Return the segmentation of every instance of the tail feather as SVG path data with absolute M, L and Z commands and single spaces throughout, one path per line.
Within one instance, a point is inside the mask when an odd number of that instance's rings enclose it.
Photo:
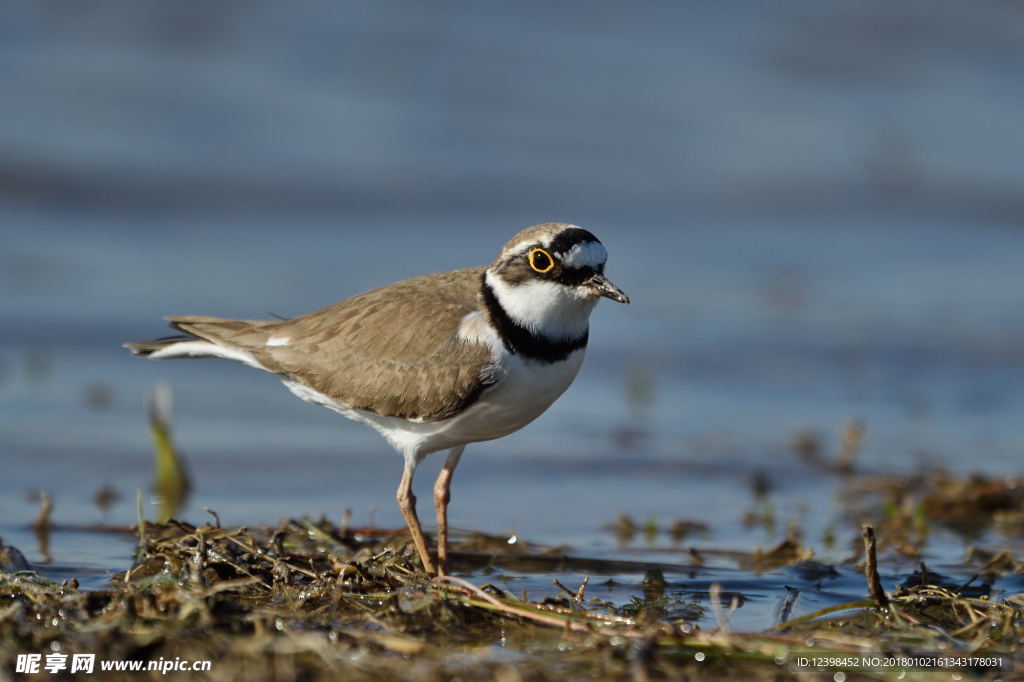
M 270 334 L 265 328 L 274 324 L 273 322 L 238 320 L 199 316 L 177 316 L 167 318 L 171 327 L 184 334 L 160 338 L 149 341 L 131 342 L 122 344 L 137 356 L 158 359 L 182 357 L 215 357 L 233 360 L 262 369 L 267 369 L 254 355 L 252 351 L 262 348 Z
M 147 357 L 159 351 L 167 348 L 179 342 L 197 340 L 197 337 L 190 335 L 175 335 L 160 338 L 148 341 L 128 342 L 124 343 L 123 347 L 128 348 L 134 356 Z
M 243 349 L 260 348 L 264 346 L 271 333 L 266 329 L 280 323 L 269 321 L 238 320 L 204 316 L 172 316 L 166 318 L 173 329 L 183 332 L 191 337 L 204 339 L 215 344 Z

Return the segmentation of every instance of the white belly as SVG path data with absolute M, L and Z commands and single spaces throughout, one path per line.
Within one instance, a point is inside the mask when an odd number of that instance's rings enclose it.
M 520 429 L 541 415 L 571 384 L 580 369 L 584 355 L 584 348 L 571 354 L 565 361 L 553 364 L 542 364 L 522 361 L 518 356 L 506 356 L 503 366 L 507 373 L 498 384 L 484 393 L 479 400 L 458 416 L 435 424 L 440 431 L 432 436 L 439 444 L 426 450 L 430 452 L 463 444 L 499 438 Z M 444 442 L 447 437 L 455 442 Z
M 336 411 L 349 418 L 372 426 L 396 449 L 407 457 L 417 460 L 430 453 L 475 442 L 496 439 L 518 430 L 540 416 L 570 385 L 578 372 L 583 360 L 585 349 L 578 349 L 562 362 L 551 364 L 525 362 L 518 356 L 503 354 L 498 363 L 503 376 L 496 385 L 484 392 L 479 400 L 459 415 L 442 421 L 419 423 L 395 417 L 386 417 L 344 406 L 305 386 L 292 381 L 285 381 L 286 386 L 299 397 Z

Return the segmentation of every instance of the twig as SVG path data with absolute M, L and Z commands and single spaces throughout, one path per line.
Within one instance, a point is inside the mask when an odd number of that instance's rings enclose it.
M 584 576 L 580 586 L 575 594 L 574 599 L 577 603 L 582 603 L 585 596 L 586 588 L 589 582 L 589 576 Z
M 341 536 L 348 536 L 351 523 L 352 513 L 350 508 L 347 507 L 343 509 L 341 525 L 338 530 Z
M 39 490 L 40 507 L 40 511 L 36 519 L 31 526 L 34 531 L 41 532 L 46 532 L 50 530 L 51 526 L 51 515 L 53 508 L 52 500 L 48 492 L 44 490 Z
M 725 633 L 729 632 L 728 624 L 732 614 L 738 606 L 738 602 L 734 594 L 728 613 L 723 612 L 721 604 L 721 584 L 716 582 L 709 585 L 709 600 L 717 621 L 720 632 Z
M 591 633 L 591 628 L 584 624 L 570 619 L 550 616 L 507 605 L 468 582 L 454 576 L 446 575 L 437 578 L 434 580 L 448 582 L 461 587 L 492 605 L 497 610 L 505 614 L 525 618 L 536 622 L 559 627 L 568 627 L 573 630 Z
M 774 626 L 770 631 L 783 631 L 792 626 L 818 618 L 833 613 L 853 609 L 865 608 L 870 606 L 875 602 L 864 600 L 859 600 L 828 607 L 782 622 Z
M 873 527 L 869 524 L 864 524 L 862 528 L 862 535 L 864 543 L 866 559 L 865 564 L 865 574 L 868 584 L 869 594 L 879 608 L 886 608 L 889 604 L 889 600 L 882 586 L 878 572 L 877 565 L 876 540 Z
M 142 492 L 141 488 L 137 488 L 136 494 L 139 541 L 139 548 L 141 554 L 145 549 L 145 542 L 146 524 L 142 499 Z
M 559 588 L 566 593 L 569 597 L 575 601 L 575 595 L 572 591 L 559 581 L 557 577 L 553 577 L 553 584 Z
M 589 576 L 585 576 L 579 588 L 574 592 L 559 581 L 557 577 L 553 577 L 553 583 L 558 587 L 569 595 L 573 602 L 578 604 L 583 602 L 587 585 L 589 581 Z
M 975 573 L 965 582 L 953 591 L 953 594 L 960 596 L 963 590 L 970 586 L 973 582 L 979 578 L 979 574 Z

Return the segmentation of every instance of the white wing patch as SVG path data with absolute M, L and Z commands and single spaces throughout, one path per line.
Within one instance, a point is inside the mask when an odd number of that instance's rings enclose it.
M 479 311 L 474 311 L 467 314 L 461 319 L 457 329 L 457 337 L 464 342 L 488 346 L 494 352 L 500 350 L 502 343 L 494 329 L 483 314 Z
M 265 345 L 269 347 L 284 346 L 290 344 L 290 337 L 271 337 L 267 339 L 267 340 Z

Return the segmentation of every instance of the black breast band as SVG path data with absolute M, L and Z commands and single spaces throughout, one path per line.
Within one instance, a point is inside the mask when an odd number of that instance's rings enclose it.
M 501 305 L 492 288 L 487 282 L 485 272 L 481 277 L 481 288 L 483 300 L 488 312 L 490 320 L 508 351 L 524 358 L 545 363 L 553 363 L 563 361 L 573 352 L 586 346 L 588 341 L 588 331 L 578 338 L 566 340 L 553 340 L 532 332 L 512 319 Z

